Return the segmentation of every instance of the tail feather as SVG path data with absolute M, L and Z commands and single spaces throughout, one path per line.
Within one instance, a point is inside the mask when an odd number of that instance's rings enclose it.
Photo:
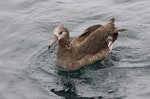
M 115 18 L 113 18 L 111 19 L 109 20 L 113 22 L 115 21 Z
M 117 27 L 113 33 L 124 32 L 122 31 L 127 31 L 127 29 L 117 29 Z

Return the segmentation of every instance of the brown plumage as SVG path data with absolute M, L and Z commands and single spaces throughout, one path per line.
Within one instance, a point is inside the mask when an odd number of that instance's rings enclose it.
M 99 25 L 94 25 L 87 28 L 80 36 L 76 38 L 71 42 L 70 40 L 69 33 L 68 29 L 62 26 L 59 26 L 54 29 L 54 33 L 55 37 L 49 42 L 49 47 L 53 45 L 57 40 L 58 42 L 58 47 L 57 52 L 56 65 L 69 70 L 76 70 L 86 65 L 92 64 L 93 63 L 105 57 L 110 53 L 112 46 L 112 45 L 117 38 L 118 36 L 118 32 L 121 32 L 127 30 L 125 29 L 117 29 L 114 24 L 115 19 L 114 18 L 106 22 L 102 25 L 98 24 Z

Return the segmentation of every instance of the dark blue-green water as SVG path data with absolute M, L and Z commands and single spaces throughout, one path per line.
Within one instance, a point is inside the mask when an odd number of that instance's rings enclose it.
M 0 70 L 0 99 L 150 99 L 150 0 L 77 0 L 1 0 L 0 3 Z M 51 50 L 48 50 L 47 45 L 49 41 L 53 36 L 52 30 L 57 26 L 61 24 L 69 28 L 71 37 L 73 38 L 81 34 L 86 27 L 95 24 L 100 24 L 113 17 L 116 18 L 116 26 L 127 29 L 129 30 L 119 35 L 118 39 L 115 43 L 112 52 L 109 56 L 109 58 L 105 60 L 106 68 L 100 68 L 98 63 L 83 68 L 73 72 L 69 72 L 61 70 L 55 65 L 56 49 L 56 45 L 51 48 Z

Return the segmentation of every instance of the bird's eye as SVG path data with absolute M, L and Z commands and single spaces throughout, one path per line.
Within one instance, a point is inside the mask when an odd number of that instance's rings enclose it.
M 61 35 L 63 32 L 63 31 L 58 33 Z

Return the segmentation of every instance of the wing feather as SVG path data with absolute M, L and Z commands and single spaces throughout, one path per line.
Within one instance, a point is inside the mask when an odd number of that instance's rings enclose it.
M 89 33 L 85 33 L 84 35 L 84 33 L 80 36 L 79 37 L 79 38 L 86 35 L 87 34 L 89 35 L 87 36 L 79 42 L 74 44 L 72 47 L 74 51 L 75 52 L 73 56 L 75 56 L 79 59 L 80 59 L 87 55 L 93 55 L 99 53 L 101 52 L 99 51 L 104 51 L 105 49 L 108 50 L 108 42 L 107 40 L 108 36 L 114 34 L 112 33 L 115 29 L 115 27 L 113 26 L 108 26 L 110 25 L 107 26 L 103 25 L 105 26 L 101 26 L 94 31 L 88 34 Z M 76 56 L 77 55 L 79 56 Z
M 84 32 L 78 37 L 73 40 L 72 44 L 76 44 L 81 42 L 87 38 L 87 37 L 101 26 L 100 24 L 96 24 L 98 25 L 93 25 L 84 30 Z

